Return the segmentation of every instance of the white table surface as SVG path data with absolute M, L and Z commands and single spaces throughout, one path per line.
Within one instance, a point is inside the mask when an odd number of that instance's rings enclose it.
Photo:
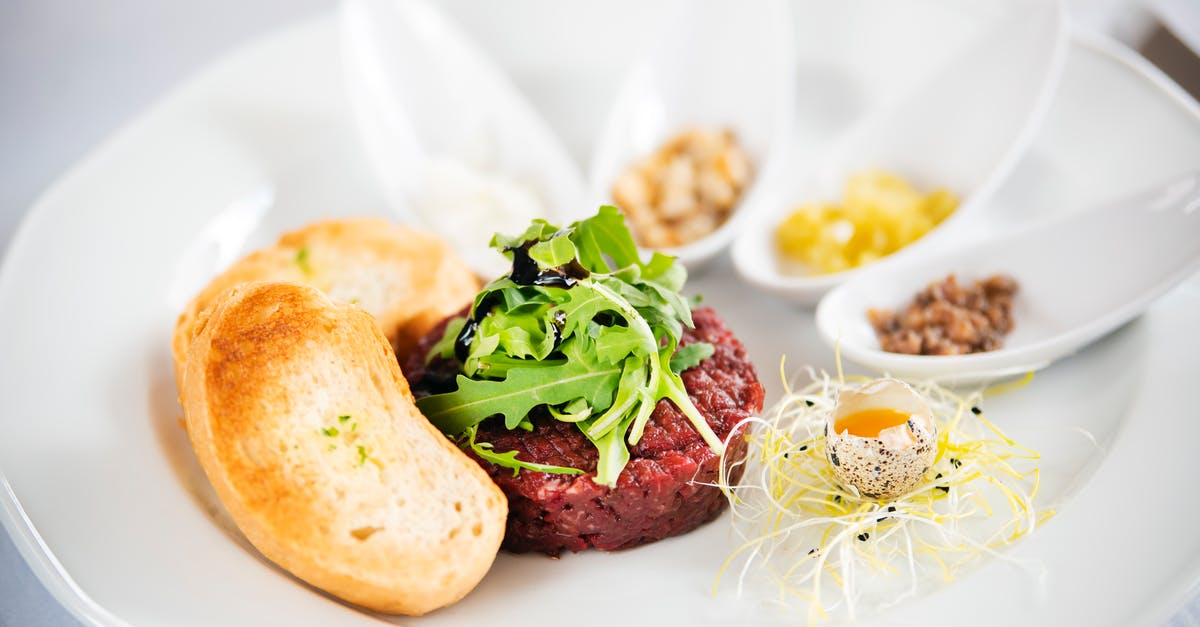
M 202 2 L 165 2 L 161 0 L 113 0 L 80 2 L 76 0 L 6 0 L 0 4 L 0 257 L 4 254 L 22 218 L 43 190 L 102 140 L 202 66 L 238 44 L 291 21 L 334 6 L 336 0 L 206 0 Z M 80 625 L 37 581 L 6 534 L 0 532 L 0 626 Z M 1200 625 L 1200 599 L 1195 599 L 1170 622 L 1170 626 Z

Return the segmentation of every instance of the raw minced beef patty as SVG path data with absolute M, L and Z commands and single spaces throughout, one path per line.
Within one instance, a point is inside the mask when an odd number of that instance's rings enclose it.
M 489 419 L 479 426 L 477 441 L 493 443 L 497 452 L 516 450 L 521 460 L 586 469 L 589 474 L 567 475 L 522 470 L 516 477 L 510 470 L 475 458 L 509 498 L 509 519 L 503 547 L 516 552 L 538 551 L 557 556 L 564 549 L 577 552 L 590 547 L 603 550 L 625 549 L 686 532 L 715 518 L 727 504 L 720 490 L 705 485 L 717 481 L 719 459 L 675 405 L 666 399 L 659 401 L 638 444 L 630 449 L 630 459 L 613 489 L 593 482 L 598 452 L 575 425 L 535 415 L 533 431 L 505 430 L 501 419 Z M 715 347 L 714 355 L 681 374 L 691 400 L 722 440 L 742 420 L 762 409 L 764 391 L 742 346 L 711 308 L 698 308 L 693 313 L 695 329 L 685 329 L 680 346 L 703 340 Z M 423 357 L 444 332 L 444 323 L 424 338 L 403 368 L 415 395 L 421 396 L 436 392 L 452 378 L 458 364 L 442 361 L 425 366 Z M 739 437 L 730 441 L 729 461 L 740 461 L 746 455 L 746 439 Z M 739 480 L 742 466 L 734 467 L 730 482 Z

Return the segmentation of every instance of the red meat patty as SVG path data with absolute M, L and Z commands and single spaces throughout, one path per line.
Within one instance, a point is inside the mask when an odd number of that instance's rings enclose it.
M 488 419 L 479 426 L 477 441 L 492 443 L 497 452 L 517 451 L 521 460 L 579 468 L 589 472 L 580 476 L 523 470 L 514 477 L 512 470 L 475 458 L 509 498 L 509 515 L 503 547 L 515 552 L 538 551 L 556 556 L 564 549 L 576 552 L 591 548 L 606 550 L 626 549 L 689 531 L 717 517 L 727 504 L 718 488 L 707 486 L 717 480 L 719 458 L 671 401 L 659 401 L 638 444 L 630 449 L 630 459 L 613 488 L 594 483 L 598 452 L 575 425 L 544 416 L 533 416 L 534 430 L 506 430 L 501 419 Z M 742 346 L 711 308 L 698 308 L 692 313 L 696 328 L 684 330 L 680 346 L 703 340 L 714 345 L 715 354 L 680 375 L 692 401 L 719 437 L 724 439 L 739 422 L 762 409 L 764 391 Z M 444 332 L 445 322 L 424 338 L 402 369 L 417 397 L 443 391 L 457 370 L 456 362 L 436 360 L 426 367 L 423 357 Z M 728 462 L 740 461 L 746 455 L 746 439 L 737 436 L 729 444 Z M 741 473 L 741 464 L 735 466 L 729 480 L 736 483 Z

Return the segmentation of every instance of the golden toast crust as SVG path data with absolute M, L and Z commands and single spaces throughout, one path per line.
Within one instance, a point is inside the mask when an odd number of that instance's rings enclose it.
M 317 222 L 283 235 L 275 245 L 249 254 L 218 276 L 188 304 L 177 321 L 172 343 L 179 389 L 184 388 L 182 377 L 188 349 L 201 314 L 224 292 L 235 285 L 255 281 L 285 281 L 312 284 L 338 302 L 352 302 L 373 315 L 399 356 L 404 357 L 432 327 L 470 302 L 479 289 L 478 280 L 446 243 L 438 237 L 379 218 L 358 218 Z
M 484 471 L 419 414 L 390 344 L 370 315 L 355 306 L 336 303 L 311 286 L 291 283 L 249 283 L 228 289 L 197 321 L 194 340 L 189 343 L 182 396 L 189 435 L 203 469 L 238 527 L 262 554 L 306 582 L 348 601 L 379 612 L 418 615 L 459 600 L 477 584 L 491 565 L 505 531 L 506 499 Z

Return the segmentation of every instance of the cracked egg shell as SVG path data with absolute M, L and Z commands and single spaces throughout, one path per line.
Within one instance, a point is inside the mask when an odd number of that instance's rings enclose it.
M 855 390 L 846 389 L 838 395 L 837 403 L 826 424 L 826 455 L 839 481 L 845 486 L 854 486 L 863 497 L 881 500 L 891 499 L 910 491 L 918 485 L 937 455 L 937 431 L 927 402 L 906 384 L 894 379 L 878 379 Z

